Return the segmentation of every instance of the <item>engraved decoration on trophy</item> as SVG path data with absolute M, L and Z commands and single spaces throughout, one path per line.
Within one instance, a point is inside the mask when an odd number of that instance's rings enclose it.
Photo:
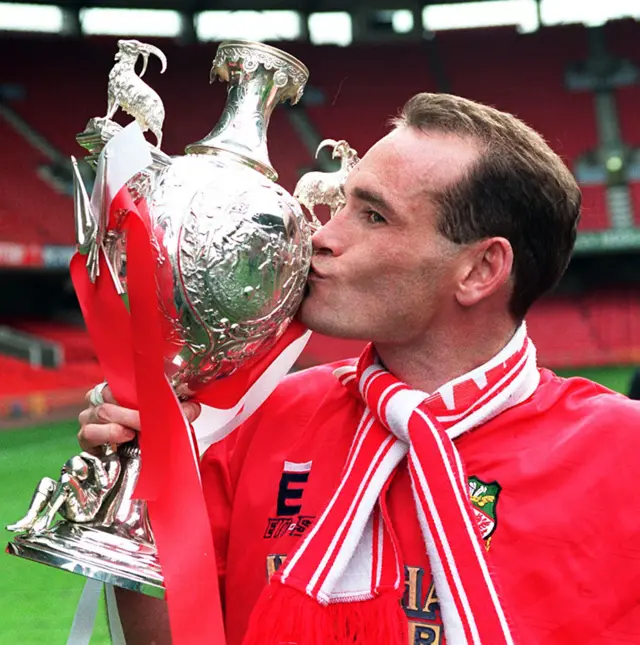
M 340 158 L 340 166 L 338 170 L 331 172 L 311 171 L 302 176 L 295 187 L 294 196 L 311 214 L 313 225 L 318 229 L 321 225 L 315 212 L 316 205 L 325 205 L 329 207 L 331 218 L 346 204 L 344 188 L 348 175 L 359 161 L 357 151 L 350 147 L 346 140 L 336 141 L 332 139 L 326 139 L 319 144 L 316 153 L 316 158 L 323 147 L 329 145 L 333 146 L 332 159 Z
M 147 143 L 153 163 L 126 184 L 133 196 L 145 197 L 156 256 L 155 268 L 158 300 L 167 336 L 163 347 L 165 372 L 179 396 L 186 399 L 219 378 L 249 365 L 269 351 L 290 323 L 302 299 L 311 257 L 311 225 L 297 200 L 274 182 L 278 177 L 270 162 L 267 147 L 267 128 L 273 108 L 284 101 L 298 102 L 309 74 L 305 66 L 292 56 L 263 44 L 238 41 L 220 44 L 212 65 L 211 78 L 228 82 L 227 102 L 219 121 L 207 137 L 186 147 L 186 155 L 171 159 L 159 149 L 164 111 L 160 97 L 133 71 L 137 57 L 143 56 L 143 75 L 149 54 L 155 54 L 166 68 L 165 55 L 155 47 L 129 40 L 119 42 L 116 63 L 109 76 L 109 110 L 106 118 L 92 118 L 76 140 L 87 150 L 86 162 L 98 172 L 91 199 L 84 186 L 77 164 L 73 159 L 76 229 L 79 254 L 86 255 L 90 279 L 112 279 L 120 294 L 127 295 L 125 235 L 119 221 L 108 220 L 101 198 L 109 158 L 99 155 L 111 137 L 122 129 L 110 119 L 119 105 L 156 135 L 158 146 Z M 107 447 L 99 458 L 83 453 L 65 463 L 59 481 L 46 478 L 39 483 L 26 516 L 8 528 L 19 533 L 7 547 L 11 553 L 151 595 L 163 596 L 162 575 L 144 501 L 131 499 L 140 470 L 140 452 L 135 440 L 114 451 Z M 98 249 L 103 249 L 110 276 L 98 276 Z M 337 155 L 348 154 L 348 147 L 336 142 Z M 56 511 L 65 519 L 53 524 Z

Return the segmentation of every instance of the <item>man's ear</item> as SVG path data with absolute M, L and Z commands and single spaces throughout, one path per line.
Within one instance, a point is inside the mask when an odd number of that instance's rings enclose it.
M 459 305 L 467 307 L 472 306 L 496 293 L 510 280 L 513 264 L 513 251 L 510 243 L 507 239 L 500 237 L 493 237 L 470 245 L 457 285 L 455 296 Z

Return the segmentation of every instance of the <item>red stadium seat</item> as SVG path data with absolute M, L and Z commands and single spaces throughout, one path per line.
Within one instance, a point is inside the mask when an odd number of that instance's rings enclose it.
M 68 245 L 73 243 L 73 208 L 71 199 L 57 192 L 37 175 L 38 168 L 47 161 L 36 149 L 32 147 L 2 119 L 0 119 L 0 139 L 3 143 L 0 155 L 0 242 L 8 241 L 26 244 L 55 244 Z
M 607 46 L 614 55 L 631 61 L 636 67 L 640 69 L 640 52 L 637 45 L 640 35 L 640 26 L 636 20 L 618 20 L 606 23 L 604 30 Z M 616 90 L 616 98 L 622 139 L 628 144 L 635 147 L 640 147 L 640 119 L 638 118 L 640 102 L 640 85 L 636 84 L 621 87 Z
M 26 362 L 6 356 L 0 355 L 0 391 L 3 396 L 16 395 L 37 392 L 49 392 L 57 390 L 88 389 L 103 379 L 101 371 L 95 362 L 69 366 L 58 369 L 49 369 L 32 367 Z
M 634 222 L 636 227 L 640 227 L 640 181 L 630 182 L 629 186 L 631 201 L 632 206 L 634 214 Z
M 581 185 L 582 198 L 581 219 L 579 229 L 583 231 L 600 230 L 604 230 L 610 228 L 610 223 L 607 212 L 605 187 L 600 185 Z

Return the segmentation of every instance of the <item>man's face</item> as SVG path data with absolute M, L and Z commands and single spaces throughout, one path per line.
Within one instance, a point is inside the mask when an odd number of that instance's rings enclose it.
M 455 135 L 423 132 L 415 128 L 403 127 L 392 132 L 372 147 L 350 174 L 345 188 L 346 206 L 313 237 L 314 255 L 307 293 L 299 312 L 300 320 L 314 331 L 334 336 L 370 340 L 381 343 L 407 343 L 422 337 L 432 329 L 437 320 L 443 322 L 454 307 L 454 286 L 461 248 L 437 231 L 437 208 L 432 195 L 456 183 L 479 154 L 473 142 Z

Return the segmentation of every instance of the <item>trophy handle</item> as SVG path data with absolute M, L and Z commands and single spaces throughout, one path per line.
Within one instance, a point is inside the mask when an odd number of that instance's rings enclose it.
M 330 217 L 334 216 L 346 203 L 344 188 L 348 176 L 359 160 L 357 151 L 350 146 L 346 140 L 325 139 L 318 146 L 316 153 L 316 158 L 322 148 L 328 145 L 333 146 L 332 157 L 340 159 L 340 167 L 337 171 L 331 172 L 312 171 L 302 176 L 295 187 L 294 196 L 307 210 L 311 217 L 311 225 L 316 229 L 322 227 L 315 212 L 316 205 L 327 205 L 330 210 Z

